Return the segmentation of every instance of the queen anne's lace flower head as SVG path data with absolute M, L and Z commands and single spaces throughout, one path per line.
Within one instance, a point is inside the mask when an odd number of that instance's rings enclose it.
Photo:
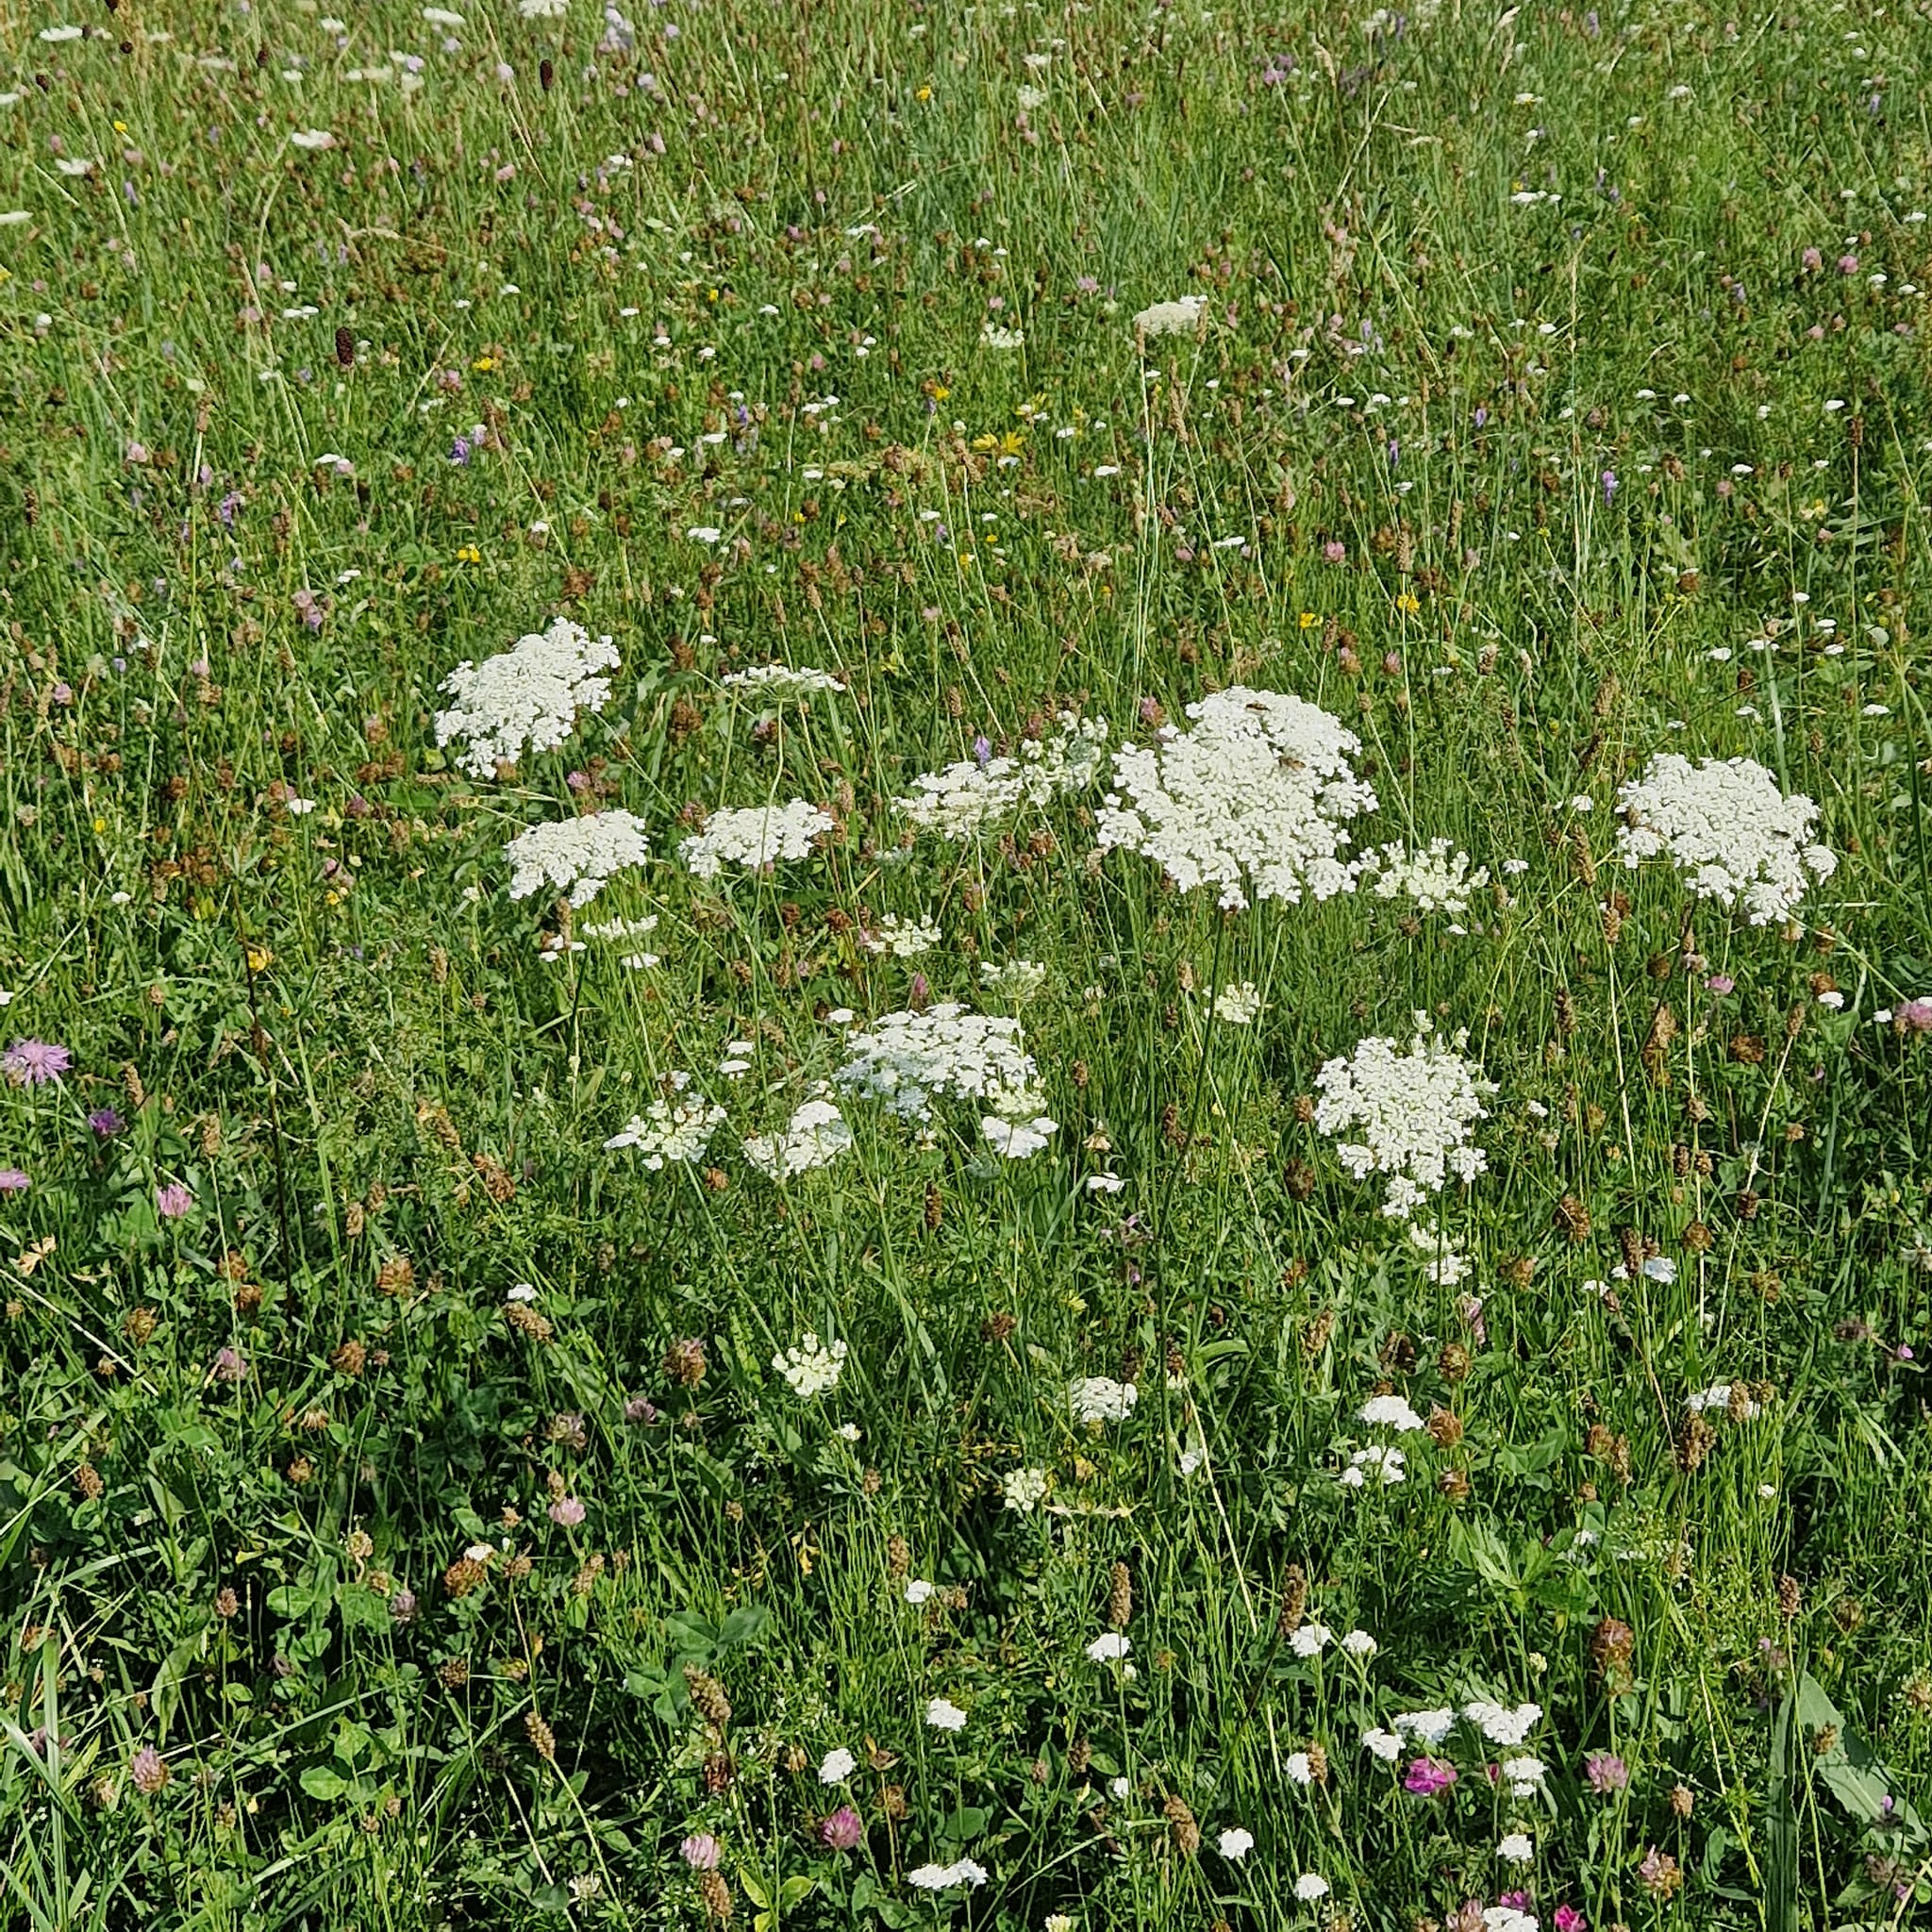
M 773 1179 L 782 1181 L 830 1163 L 853 1144 L 853 1133 L 834 1105 L 821 1098 L 805 1101 L 793 1113 L 784 1133 L 754 1137 L 743 1141 L 743 1152 L 751 1165 Z
M 835 1388 L 841 1374 L 849 1345 L 838 1339 L 823 1344 L 815 1332 L 808 1332 L 797 1345 L 774 1355 L 771 1366 L 782 1375 L 798 1400 L 812 1400 Z
M 533 824 L 508 843 L 504 853 L 511 867 L 510 897 L 515 901 L 529 896 L 547 883 L 569 893 L 571 905 L 579 908 L 590 903 L 610 877 L 625 868 L 644 865 L 650 854 L 643 822 L 623 808 Z
M 1207 306 L 1206 297 L 1195 295 L 1154 304 L 1136 313 L 1132 320 L 1135 335 L 1150 339 L 1168 334 L 1192 333 L 1198 330 Z
M 574 730 L 579 710 L 600 711 L 609 696 L 609 678 L 602 674 L 616 670 L 621 662 L 610 637 L 593 639 L 580 625 L 559 616 L 545 632 L 525 634 L 509 649 L 475 665 L 465 659 L 439 686 L 454 702 L 434 720 L 439 747 L 461 738 L 469 743 L 458 763 L 476 777 L 491 777 L 501 762 L 515 762 L 526 749 L 541 752 L 558 746 Z
M 982 741 L 982 754 L 917 778 L 913 794 L 894 803 L 919 827 L 958 842 L 967 841 L 991 824 L 1006 821 L 1026 808 L 1041 808 L 1058 798 L 1087 790 L 1098 776 L 1108 734 L 1107 721 L 1061 712 L 1052 731 L 1035 739 L 1023 739 L 1011 756 L 994 756 Z
M 1357 1128 L 1360 1141 L 1338 1142 L 1339 1156 L 1358 1180 L 1375 1172 L 1389 1176 L 1384 1214 L 1407 1219 L 1426 1195 L 1439 1191 L 1451 1173 L 1469 1182 L 1486 1170 L 1486 1154 L 1471 1139 L 1475 1122 L 1486 1117 L 1482 1100 L 1497 1091 L 1462 1054 L 1468 1034 L 1459 1031 L 1451 1042 L 1425 1036 L 1426 1014 L 1417 1013 L 1415 1038 L 1405 1055 L 1391 1040 L 1378 1037 L 1361 1041 L 1353 1058 L 1340 1057 L 1327 1061 L 1316 1075 L 1318 1129 L 1330 1136 Z
M 1124 1383 L 1106 1377 L 1087 1377 L 1070 1384 L 1069 1402 L 1074 1418 L 1083 1424 L 1124 1421 L 1130 1416 L 1138 1398 L 1138 1390 L 1133 1383 Z
M 1386 900 L 1407 895 L 1422 912 L 1461 913 L 1468 908 L 1471 894 L 1490 883 L 1490 874 L 1485 866 L 1471 872 L 1469 855 L 1454 848 L 1448 838 L 1436 838 L 1426 847 L 1411 852 L 1398 841 L 1366 853 L 1357 866 L 1361 876 L 1372 878 L 1374 894 Z
M 1044 1114 L 1038 1065 L 1025 1050 L 1020 1022 L 1010 1016 L 972 1014 L 956 1003 L 941 1003 L 923 1013 L 909 1010 L 888 1014 L 848 1041 L 847 1058 L 833 1076 L 840 1087 L 881 1100 L 903 1118 L 929 1121 L 936 1098 L 978 1100 L 989 1109 L 980 1123 L 985 1139 L 1007 1158 L 1022 1158 L 1043 1147 L 1057 1124 Z
M 810 855 L 812 840 L 834 829 L 835 821 L 828 812 L 803 800 L 793 800 L 783 806 L 722 809 L 711 814 L 702 831 L 681 841 L 680 850 L 691 874 L 701 877 L 716 876 L 729 863 L 752 872 L 781 859 L 801 859 Z
M 1114 757 L 1114 788 L 1098 817 L 1100 848 L 1127 847 L 1154 859 L 1182 890 L 1216 885 L 1224 908 L 1244 908 L 1250 896 L 1298 903 L 1305 894 L 1320 901 L 1353 889 L 1356 874 L 1342 856 L 1351 841 L 1346 822 L 1376 808 L 1374 794 L 1349 763 L 1360 741 L 1330 714 L 1292 695 L 1233 687 L 1189 706 L 1190 730 L 1164 729 L 1153 747 L 1123 746 Z
M 1748 758 L 1707 759 L 1694 766 L 1681 755 L 1666 753 L 1653 757 L 1641 778 L 1621 786 L 1617 798 L 1625 819 L 1616 837 L 1624 863 L 1633 869 L 1648 857 L 1668 854 L 1696 897 L 1716 900 L 1728 908 L 1742 904 L 1751 924 L 1766 924 L 1792 915 L 1812 880 L 1824 880 L 1836 870 L 1836 856 L 1810 839 L 1819 813 L 1814 801 L 1803 794 L 1784 795 L 1771 771 Z
M 606 1152 L 633 1147 L 642 1150 L 646 1169 L 657 1172 L 671 1162 L 692 1164 L 703 1156 L 714 1132 L 726 1117 L 724 1110 L 690 1087 L 690 1074 L 675 1071 L 665 1081 L 666 1091 L 653 1100 L 643 1115 L 634 1116 L 625 1128 L 603 1143 Z
M 815 668 L 797 668 L 777 664 L 767 664 L 727 674 L 721 680 L 722 685 L 781 699 L 805 696 L 819 692 L 844 691 L 844 684 L 832 674 Z

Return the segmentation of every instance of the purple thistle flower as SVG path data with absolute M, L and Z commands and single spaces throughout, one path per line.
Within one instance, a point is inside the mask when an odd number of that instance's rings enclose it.
M 31 1185 L 29 1176 L 21 1169 L 9 1167 L 0 1170 L 0 1194 L 8 1194 L 25 1191 Z
M 23 1038 L 15 1041 L 0 1057 L 0 1068 L 13 1086 L 36 1086 L 57 1080 L 73 1066 L 73 1057 L 68 1047 L 32 1038 Z
M 121 1131 L 125 1124 L 122 1115 L 113 1107 L 104 1107 L 92 1110 L 86 1116 L 86 1124 L 96 1136 L 104 1139 L 112 1137 Z

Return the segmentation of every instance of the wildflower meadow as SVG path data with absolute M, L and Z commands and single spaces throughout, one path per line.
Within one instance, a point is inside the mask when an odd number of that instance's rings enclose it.
M 1623 0 L 1597 5 L 676 0 L 13 0 L 0 50 L 0 1925 L 39 1932 L 445 1932 L 445 1928 L 965 1928 L 1011 1932 L 1889 1932 L 1932 1924 L 1932 728 L 1928 728 L 1932 6 Z

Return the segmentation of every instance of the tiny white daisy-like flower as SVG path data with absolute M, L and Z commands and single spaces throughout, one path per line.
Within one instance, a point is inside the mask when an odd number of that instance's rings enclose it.
M 799 1400 L 812 1400 L 837 1387 L 849 1346 L 839 1339 L 823 1345 L 815 1333 L 808 1331 L 796 1345 L 774 1355 L 771 1366 L 781 1374 Z
M 1341 1640 L 1341 1647 L 1348 1654 L 1365 1659 L 1372 1657 L 1377 1653 L 1379 1646 L 1376 1640 L 1364 1629 L 1356 1628 L 1349 1631 Z
M 982 326 L 980 341 L 981 346 L 996 351 L 1006 352 L 1015 350 L 1023 346 L 1025 339 L 1023 331 L 998 325 L 989 320 Z
M 1519 1746 L 1543 1715 L 1542 1707 L 1533 1703 L 1524 1703 L 1512 1708 L 1484 1700 L 1476 1700 L 1464 1707 L 1463 1715 L 1479 1727 L 1490 1741 L 1507 1747 Z
M 1003 1508 L 1022 1514 L 1030 1514 L 1043 1503 L 1051 1486 L 1047 1472 L 1034 1466 L 1010 1471 L 1002 1478 Z
M 1512 1833 L 1502 1838 L 1497 1844 L 1497 1857 L 1507 1862 L 1517 1863 L 1529 1863 L 1534 1857 L 1533 1844 L 1529 1835 L 1523 1833 Z
M 908 1882 L 920 1889 L 937 1891 L 966 1886 L 975 1888 L 984 1884 L 988 1876 L 986 1869 L 971 1858 L 961 1858 L 946 1866 L 930 1863 L 915 1868 L 908 1874 Z
M 848 1422 L 840 1425 L 835 1432 L 838 1437 L 849 1444 L 856 1444 L 861 1440 L 862 1432 L 858 1425 L 854 1423 Z
M 1254 982 L 1244 982 L 1224 987 L 1215 995 L 1214 1015 L 1224 1024 L 1233 1025 L 1248 1025 L 1267 1008 Z
M 1284 1774 L 1291 1782 L 1305 1788 L 1312 1787 L 1313 1781 L 1313 1765 L 1308 1754 L 1303 1750 L 1289 1754 L 1283 1764 Z
M 526 634 L 508 649 L 476 664 L 464 659 L 438 687 L 453 700 L 449 708 L 436 714 L 435 728 L 439 747 L 462 739 L 468 746 L 457 762 L 475 777 L 491 778 L 501 763 L 514 763 L 527 751 L 547 751 L 560 744 L 575 730 L 580 711 L 599 712 L 610 696 L 609 672 L 619 669 L 620 658 L 609 636 L 593 639 L 583 627 L 560 616 L 544 632 Z M 291 137 L 304 145 L 305 136 Z
M 882 917 L 877 926 L 860 936 L 865 951 L 877 956 L 890 956 L 902 958 L 917 957 L 941 944 L 941 933 L 938 924 L 926 916 L 909 917 L 888 913 Z
M 1327 1896 L 1331 1889 L 1328 1879 L 1319 1874 L 1306 1873 L 1297 1877 L 1294 1890 L 1296 1898 L 1304 1903 L 1311 1903 Z
M 1533 1756 L 1521 1756 L 1505 1759 L 1501 1766 L 1501 1774 L 1509 1784 L 1511 1795 L 1519 1799 L 1532 1796 L 1544 1780 L 1547 1768 L 1541 1759 Z
M 1393 1729 L 1404 1736 L 1419 1740 L 1432 1748 L 1441 1744 L 1454 1727 L 1457 1714 L 1452 1707 L 1434 1707 L 1426 1709 L 1398 1714 L 1391 1722 Z
M 819 1769 L 819 1777 L 822 1784 L 830 1786 L 841 1783 L 850 1778 L 857 1766 L 856 1757 L 850 1750 L 841 1747 L 827 1753 Z
M 1087 1656 L 1095 1662 L 1118 1662 L 1126 1658 L 1131 1649 L 1130 1641 L 1125 1636 L 1112 1632 L 1105 1632 L 1087 1646 Z
M 1384 1486 L 1391 1486 L 1406 1481 L 1406 1457 L 1401 1449 L 1383 1445 L 1371 1445 L 1354 1452 L 1348 1466 L 1339 1473 L 1338 1481 L 1343 1488 L 1361 1489 L 1372 1482 Z
M 1237 1826 L 1223 1830 L 1217 1840 L 1217 1848 L 1224 1857 L 1236 1862 L 1243 1859 L 1254 1847 L 1255 1841 L 1253 1835 L 1244 1828 Z
M 846 688 L 837 675 L 816 668 L 796 668 L 780 664 L 766 664 L 726 674 L 720 681 L 724 687 L 741 689 L 774 698 L 795 698 L 824 692 L 841 692 Z
M 935 1697 L 928 1701 L 924 1720 L 929 1727 L 954 1734 L 962 1731 L 967 1722 L 966 1712 L 944 1698 Z
M 1299 1624 L 1291 1635 L 1290 1641 L 1294 1654 L 1304 1658 L 1311 1658 L 1319 1655 L 1331 1641 L 1333 1633 L 1326 1625 L 1314 1622 Z

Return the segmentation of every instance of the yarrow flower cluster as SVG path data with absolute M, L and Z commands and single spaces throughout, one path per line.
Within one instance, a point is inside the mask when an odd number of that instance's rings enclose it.
M 1181 890 L 1216 885 L 1224 908 L 1243 908 L 1250 895 L 1297 904 L 1305 894 L 1319 901 L 1354 889 L 1355 872 L 1342 856 L 1350 841 L 1347 821 L 1376 808 L 1374 794 L 1349 763 L 1360 741 L 1328 713 L 1292 695 L 1232 687 L 1187 707 L 1191 729 L 1164 728 L 1153 748 L 1124 745 L 1114 756 L 1113 789 L 1099 814 L 1099 847 L 1125 847 L 1154 859 Z
M 846 688 L 841 680 L 832 674 L 815 668 L 795 668 L 779 664 L 767 664 L 727 674 L 720 681 L 724 687 L 741 689 L 775 698 L 793 698 L 827 691 L 841 691 Z
M 784 1133 L 748 1138 L 743 1143 L 744 1156 L 755 1169 L 779 1182 L 827 1164 L 853 1145 L 853 1133 L 835 1106 L 823 1099 L 808 1100 L 795 1110 Z
M 625 1128 L 603 1143 L 606 1152 L 633 1147 L 642 1150 L 646 1169 L 660 1172 L 668 1162 L 693 1163 L 703 1156 L 716 1128 L 726 1119 L 725 1110 L 690 1089 L 691 1074 L 675 1071 L 665 1083 L 668 1091 L 653 1101 L 642 1116 L 633 1116 Z
M 1340 1472 L 1337 1481 L 1344 1488 L 1358 1489 L 1374 1483 L 1383 1486 L 1392 1486 L 1406 1480 L 1406 1457 L 1400 1449 L 1382 1445 L 1371 1445 L 1354 1452 L 1348 1465 Z
M 698 877 L 715 877 L 728 863 L 752 872 L 781 859 L 793 860 L 809 857 L 812 840 L 832 830 L 836 823 L 828 811 L 795 798 L 784 806 L 722 809 L 711 814 L 702 831 L 681 841 L 680 850 L 690 871 Z
M 1477 867 L 1472 874 L 1469 855 L 1455 849 L 1447 838 L 1436 838 L 1425 848 L 1411 853 L 1397 841 L 1364 854 L 1357 868 L 1361 876 L 1372 879 L 1374 895 L 1388 900 L 1406 895 L 1422 911 L 1461 913 L 1467 909 L 1471 894 L 1491 882 L 1487 867 Z
M 894 803 L 918 827 L 959 843 L 1029 808 L 1040 808 L 1090 788 L 1099 774 L 1108 734 L 1105 718 L 1080 719 L 1071 712 L 1061 712 L 1051 734 L 1022 741 L 1013 756 L 994 756 L 982 739 L 975 757 L 917 777 L 913 794 Z
M 1082 1424 L 1124 1421 L 1130 1416 L 1138 1399 L 1138 1390 L 1134 1384 L 1116 1381 L 1107 1377 L 1087 1377 L 1073 1382 L 1069 1389 L 1069 1405 L 1074 1420 Z
M 1050 1488 L 1050 1478 L 1043 1469 L 1025 1467 L 1008 1472 L 1001 1483 L 1004 1508 L 1021 1514 L 1030 1514 L 1043 1503 Z
M 1358 1180 L 1374 1172 L 1389 1176 L 1383 1214 L 1406 1220 L 1427 1195 L 1440 1191 L 1450 1173 L 1469 1183 L 1487 1169 L 1486 1154 L 1472 1140 L 1474 1124 L 1487 1114 L 1481 1102 L 1497 1091 L 1462 1054 L 1468 1033 L 1460 1030 L 1450 1042 L 1425 1036 L 1426 1014 L 1415 1014 L 1416 1033 L 1407 1053 L 1401 1053 L 1392 1040 L 1377 1037 L 1360 1041 L 1354 1056 L 1327 1060 L 1316 1076 L 1318 1129 L 1331 1137 L 1357 1128 L 1362 1139 L 1338 1141 L 1338 1155 Z
M 1169 334 L 1193 333 L 1198 330 L 1207 307 L 1207 298 L 1196 295 L 1154 304 L 1136 313 L 1132 320 L 1136 336 L 1151 339 Z
M 999 1152 L 1018 1158 L 1042 1148 L 1057 1124 L 1044 1115 L 1037 1063 L 1025 1050 L 1020 1022 L 1008 1016 L 971 1014 L 957 1003 L 941 1003 L 923 1013 L 909 1010 L 889 1013 L 849 1041 L 846 1060 L 833 1076 L 841 1088 L 883 1101 L 902 1118 L 929 1121 L 934 1100 L 944 1097 L 980 1101 L 990 1109 L 981 1121 L 982 1134 Z
M 645 864 L 650 855 L 644 823 L 625 809 L 610 810 L 532 825 L 510 841 L 503 850 L 511 868 L 510 899 L 525 899 L 547 884 L 568 892 L 572 907 L 587 906 L 618 871 Z
M 861 942 L 870 954 L 899 958 L 915 958 L 941 944 L 941 935 L 939 925 L 926 916 L 912 918 L 889 913 L 883 916 L 878 924 L 862 934 Z
M 908 1883 L 922 1890 L 939 1891 L 963 1886 L 977 1888 L 986 1882 L 988 1874 L 985 1868 L 970 1857 L 963 1857 L 944 1866 L 928 1863 L 913 1869 L 907 1874 Z
M 841 1339 L 823 1344 L 815 1332 L 808 1331 L 799 1343 L 772 1357 L 772 1367 L 781 1374 L 799 1400 L 811 1400 L 830 1391 L 839 1382 L 849 1346 Z
M 1221 988 L 1215 998 L 1214 1010 L 1216 1018 L 1224 1024 L 1244 1025 L 1251 1024 L 1267 1007 L 1254 982 L 1244 981 Z
M 1806 794 L 1783 795 L 1772 772 L 1749 758 L 1706 759 L 1695 765 L 1677 753 L 1654 756 L 1641 776 L 1620 787 L 1617 799 L 1625 820 L 1616 838 L 1624 864 L 1634 870 L 1645 858 L 1669 855 L 1695 895 L 1732 908 L 1741 903 L 1751 924 L 1763 925 L 1791 916 L 1812 881 L 1828 878 L 1838 866 L 1835 855 L 1810 839 L 1819 809 Z
M 458 764 L 476 777 L 491 777 L 500 763 L 514 763 L 526 749 L 539 752 L 556 748 L 574 731 L 579 710 L 599 711 L 608 699 L 610 684 L 606 673 L 619 669 L 620 659 L 610 636 L 592 639 L 583 627 L 559 616 L 545 632 L 525 634 L 509 649 L 475 665 L 466 658 L 439 685 L 453 704 L 435 718 L 436 742 L 441 747 L 459 738 L 469 741 Z

